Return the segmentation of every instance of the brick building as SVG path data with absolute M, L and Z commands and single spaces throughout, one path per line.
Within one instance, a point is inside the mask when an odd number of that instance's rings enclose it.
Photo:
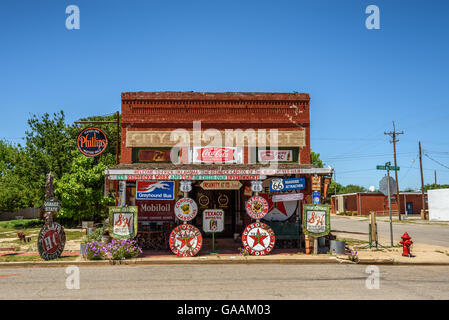
M 121 181 L 123 198 L 122 205 L 137 205 L 139 212 L 139 230 L 150 232 L 160 230 L 169 230 L 178 223 L 173 213 L 174 202 L 184 196 L 179 187 L 182 181 L 192 181 L 193 190 L 187 195 L 197 202 L 200 212 L 191 223 L 201 229 L 202 225 L 201 211 L 208 208 L 222 208 L 225 212 L 225 226 L 221 237 L 233 237 L 241 232 L 250 221 L 244 207 L 245 202 L 251 195 L 251 180 L 263 181 L 262 196 L 266 197 L 271 207 L 266 221 L 277 233 L 278 238 L 299 237 L 302 202 L 312 203 L 310 177 L 315 176 L 332 176 L 332 168 L 315 168 L 310 161 L 310 134 L 309 95 L 302 93 L 243 93 L 239 92 L 213 93 L 187 92 L 126 92 L 122 94 L 121 135 L 121 157 L 120 164 L 105 171 L 108 181 Z M 269 187 L 270 179 L 298 177 L 306 179 L 302 201 L 272 202 Z M 175 181 L 175 199 L 166 201 L 160 200 L 136 200 L 136 188 L 139 181 L 155 181 Z M 219 181 L 235 181 L 225 185 Z M 215 184 L 203 184 L 212 180 Z
M 337 195 L 331 195 L 331 213 L 354 212 L 358 215 L 369 215 L 370 211 L 375 211 L 377 215 L 389 215 L 388 201 L 388 197 L 379 192 L 361 192 L 357 193 L 353 193 Z M 422 194 L 419 192 L 400 192 L 399 200 L 401 201 L 402 214 L 420 214 L 422 207 Z M 396 199 L 393 195 L 391 201 L 392 215 L 398 215 L 398 207 Z M 425 194 L 425 200 L 427 203 L 427 194 Z

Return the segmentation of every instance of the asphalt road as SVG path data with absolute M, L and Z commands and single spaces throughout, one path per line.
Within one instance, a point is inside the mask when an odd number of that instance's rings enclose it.
M 437 266 L 379 266 L 379 289 L 368 289 L 365 282 L 369 276 L 366 272 L 367 265 L 298 265 L 269 264 L 263 265 L 186 265 L 79 267 L 80 289 L 66 289 L 67 274 L 65 268 L 21 268 L 0 270 L 0 299 L 186 299 L 190 300 L 201 299 L 321 299 L 449 299 L 449 267 Z
M 420 224 L 393 222 L 393 239 L 395 244 L 399 243 L 404 232 L 406 232 L 412 237 L 412 241 L 416 244 L 420 243 L 425 244 L 449 247 L 449 225 L 443 225 Z M 331 232 L 345 232 L 348 238 L 352 236 L 357 239 L 359 238 L 368 241 L 368 220 L 362 221 L 344 217 L 331 216 Z M 379 240 L 386 245 L 390 245 L 390 223 L 378 220 L 377 223 Z

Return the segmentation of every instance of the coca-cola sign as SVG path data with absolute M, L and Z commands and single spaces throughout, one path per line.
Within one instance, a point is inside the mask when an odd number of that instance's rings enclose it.
M 242 151 L 242 147 L 193 147 L 192 151 L 194 163 L 243 163 Z

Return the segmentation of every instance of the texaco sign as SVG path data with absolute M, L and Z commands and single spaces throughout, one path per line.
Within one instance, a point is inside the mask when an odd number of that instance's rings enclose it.
M 262 219 L 268 212 L 269 207 L 266 199 L 260 196 L 252 196 L 246 203 L 246 210 L 249 216 L 254 219 Z
M 193 199 L 189 198 L 181 198 L 176 202 L 175 207 L 175 214 L 178 219 L 182 221 L 189 221 L 196 217 L 198 211 L 198 207 L 196 203 Z
M 267 225 L 263 223 L 256 222 L 251 224 L 247 226 L 243 232 L 242 237 L 242 242 L 245 249 L 249 254 L 257 256 L 262 255 L 266 255 L 270 253 L 273 249 L 275 244 L 275 235 L 272 229 Z
M 49 260 L 59 258 L 64 249 L 66 238 L 65 233 L 63 227 L 59 224 L 55 222 L 49 225 L 45 224 L 41 230 L 38 237 L 38 250 L 41 257 L 45 260 Z
M 194 256 L 198 253 L 201 248 L 202 244 L 202 237 L 201 233 L 199 229 L 192 225 L 186 224 L 181 224 L 174 229 L 171 233 L 169 240 L 169 245 L 172 252 L 178 256 L 183 256 L 181 257 L 190 256 Z

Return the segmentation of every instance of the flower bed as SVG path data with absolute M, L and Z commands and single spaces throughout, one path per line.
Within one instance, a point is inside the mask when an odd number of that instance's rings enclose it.
M 111 243 L 106 244 L 100 241 L 93 241 L 87 243 L 86 248 L 84 252 L 84 256 L 89 260 L 100 260 L 108 258 L 112 260 L 120 260 L 134 258 L 138 257 L 142 251 L 135 240 L 131 239 L 124 240 L 120 240 L 114 239 Z

